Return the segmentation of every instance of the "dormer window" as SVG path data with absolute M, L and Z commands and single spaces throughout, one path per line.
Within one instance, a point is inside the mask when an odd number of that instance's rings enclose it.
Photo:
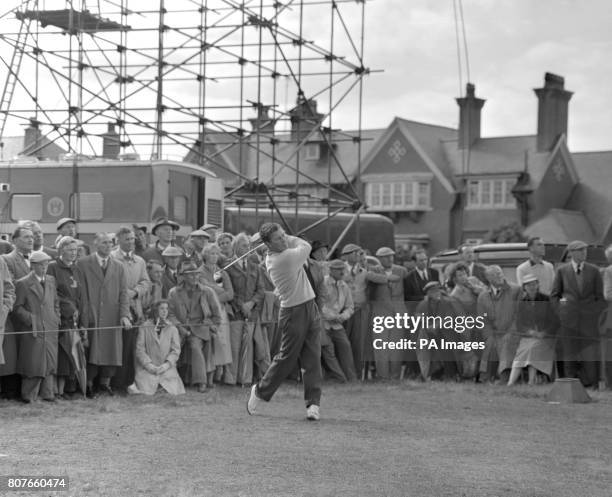
M 512 209 L 516 208 L 516 201 L 512 193 L 512 189 L 516 183 L 516 179 L 512 178 L 506 178 L 504 179 L 486 179 L 470 180 L 468 186 L 468 191 L 467 208 L 472 209 Z

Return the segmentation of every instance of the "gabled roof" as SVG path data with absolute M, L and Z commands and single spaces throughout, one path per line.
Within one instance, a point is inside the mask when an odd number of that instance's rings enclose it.
M 591 152 L 573 153 L 572 157 L 579 177 L 579 182 L 566 206 L 571 209 L 578 209 L 583 211 L 593 226 L 596 233 L 600 234 L 601 242 L 610 229 L 612 222 L 612 197 L 611 193 L 612 183 L 612 151 L 602 151 L 598 152 Z
M 574 240 L 581 240 L 587 243 L 593 243 L 597 242 L 597 237 L 589 221 L 583 212 L 563 209 L 550 209 L 546 215 L 526 228 L 525 233 L 526 236 L 537 236 L 542 237 L 546 242 L 562 244 Z
M 227 186 L 239 182 L 239 178 L 237 174 L 239 170 L 240 147 L 237 143 L 238 139 L 236 135 L 207 129 L 205 133 L 205 139 L 204 154 L 212 159 L 204 161 L 204 167 L 214 172 L 216 175 L 224 180 Z M 200 164 L 201 160 L 198 149 L 194 146 L 185 157 L 183 161 L 195 164 Z M 201 139 L 202 135 L 198 138 Z
M 295 152 L 298 142 L 292 141 L 290 133 L 284 134 L 275 134 L 273 138 L 279 141 L 274 149 L 274 160 L 272 159 L 273 147 L 268 136 L 261 136 L 259 147 L 248 146 L 248 157 L 245 170 L 247 176 L 255 178 L 257 174 L 257 165 L 259 161 L 259 180 L 267 183 L 272 175 L 272 166 L 274 162 L 274 171 L 280 171 L 274 178 L 274 183 L 280 185 L 293 185 L 296 181 L 297 154 Z M 362 160 L 384 132 L 384 129 L 363 129 L 361 133 L 361 151 L 359 155 L 359 144 L 353 141 L 353 137 L 359 137 L 358 131 L 353 130 L 332 132 L 330 138 L 338 161 L 347 177 L 352 181 L 357 174 L 360 154 Z M 312 179 L 322 183 L 345 184 L 346 180 L 336 162 L 333 158 L 328 162 L 327 156 L 318 161 L 314 160 L 306 160 L 300 153 L 299 169 L 304 175 L 300 175 L 300 183 L 307 184 L 313 184 Z M 325 143 L 320 135 L 316 133 L 312 136 L 311 142 Z M 251 145 L 256 141 L 256 135 L 251 135 Z M 286 160 L 290 167 L 281 168 Z M 328 176 L 328 169 L 331 169 L 331 176 Z
M 391 123 L 379 138 L 376 144 L 364 158 L 362 171 L 366 171 L 372 161 L 386 145 L 394 133 L 399 130 L 409 143 L 417 157 L 428 167 L 449 192 L 454 192 L 452 177 L 446 163 L 441 144 L 443 140 L 447 140 L 456 137 L 458 131 L 452 128 L 424 123 L 417 122 L 395 117 Z M 375 171 L 368 171 L 369 174 L 375 174 Z
M 24 136 L 19 136 L 15 137 L 3 137 L 2 141 L 4 145 L 2 149 L 2 156 L 0 160 L 8 161 L 14 159 L 20 155 L 30 155 L 26 149 L 24 152 Z M 52 141 L 45 137 L 41 137 L 40 142 L 35 148 L 29 147 L 30 150 L 37 149 L 35 153 L 31 155 L 44 159 L 58 160 L 61 155 L 67 153 L 64 149 Z M 42 146 L 39 150 L 38 148 Z

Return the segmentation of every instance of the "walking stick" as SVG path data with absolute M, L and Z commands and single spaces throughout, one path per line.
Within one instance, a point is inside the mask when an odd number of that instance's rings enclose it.
M 608 319 L 609 309 L 606 309 L 601 313 L 599 321 L 600 345 L 600 376 L 598 388 L 601 392 L 607 388 L 606 362 L 607 356 L 607 336 L 608 328 L 607 323 Z

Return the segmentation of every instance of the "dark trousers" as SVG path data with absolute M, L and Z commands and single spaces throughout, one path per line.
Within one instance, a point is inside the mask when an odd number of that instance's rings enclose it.
M 279 332 L 281 336 L 281 343 L 279 352 L 274 358 L 264 376 L 258 383 L 256 393 L 261 399 L 269 401 L 281 384 L 294 368 L 298 359 L 303 370 L 304 396 L 307 407 L 313 404 L 320 405 L 322 373 L 321 368 L 321 354 L 320 337 L 322 326 L 319 312 L 314 300 L 293 307 L 280 309 L 279 320 Z
M 125 389 L 133 383 L 134 383 L 135 373 L 134 365 L 135 359 L 135 352 L 138 327 L 131 328 L 122 330 L 122 366 L 118 367 L 113 378 L 113 386 L 116 388 Z
M 92 386 L 95 380 L 99 375 L 99 384 L 102 385 L 109 386 L 111 378 L 114 376 L 117 368 L 117 366 L 111 366 L 99 365 L 88 363 L 87 366 L 87 385 Z
M 586 338 L 573 338 L 576 334 L 575 330 L 562 329 L 562 334 L 563 372 L 566 377 L 573 378 L 579 378 L 584 386 L 596 386 L 599 375 L 599 341 Z
M 350 343 L 345 330 L 343 329 L 330 329 L 327 333 L 333 344 L 335 352 L 335 354 L 348 381 L 353 381 L 357 380 L 357 376 L 355 368 L 353 355 Z

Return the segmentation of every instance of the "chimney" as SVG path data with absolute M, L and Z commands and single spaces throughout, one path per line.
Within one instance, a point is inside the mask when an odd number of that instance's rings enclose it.
M 115 127 L 114 123 L 108 123 L 108 127 L 106 133 L 102 134 L 103 142 L 103 148 L 102 157 L 109 159 L 117 159 L 119 155 L 120 151 L 120 142 L 118 133 L 115 131 Z
M 459 125 L 459 140 L 458 145 L 459 149 L 464 149 L 473 145 L 481 136 L 481 110 L 486 100 L 475 97 L 475 85 L 471 83 L 467 83 L 466 88 L 466 97 L 458 98 L 456 100 L 460 108 Z
M 564 78 L 560 76 L 547 72 L 545 75 L 545 83 L 543 88 L 534 89 L 538 99 L 538 119 L 537 142 L 537 151 L 542 152 L 550 150 L 562 134 L 567 136 L 568 114 L 568 106 L 573 92 L 566 91 L 564 88 Z
M 40 122 L 33 118 L 29 118 L 30 124 L 25 130 L 22 154 L 39 158 L 43 158 L 42 151 L 42 135 L 39 128 Z
M 274 119 L 269 117 L 268 113 L 270 106 L 260 105 L 256 105 L 257 109 L 257 117 L 253 118 L 249 118 L 252 128 L 252 132 L 256 134 L 274 134 L 275 123 Z
M 291 137 L 293 141 L 301 141 L 309 134 L 312 129 L 320 125 L 324 117 L 324 115 L 317 112 L 317 103 L 315 99 L 306 100 L 303 96 L 299 96 L 297 102 L 297 106 L 289 111 L 291 123 Z

